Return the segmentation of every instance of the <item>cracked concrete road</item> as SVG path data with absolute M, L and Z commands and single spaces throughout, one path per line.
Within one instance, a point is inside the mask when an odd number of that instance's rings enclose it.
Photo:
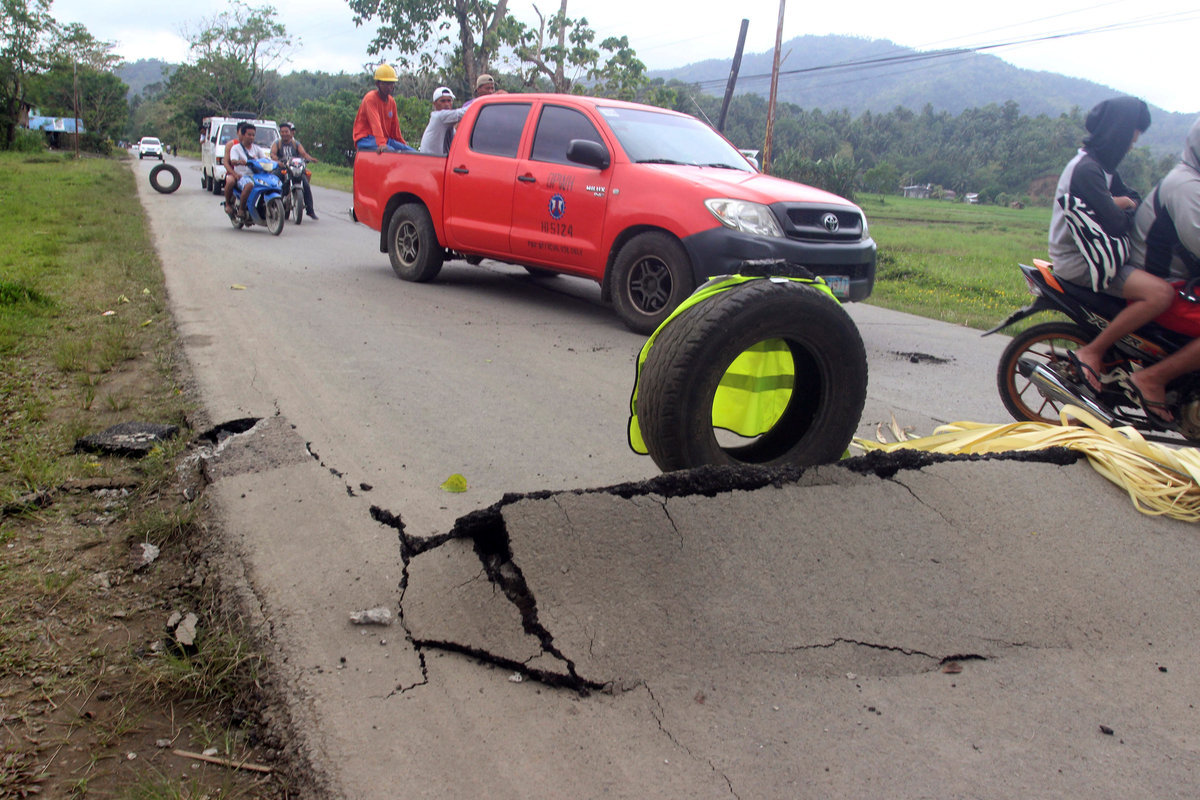
M 210 420 L 262 419 L 229 440 L 207 469 L 236 574 L 272 648 L 276 675 L 288 688 L 297 751 L 314 765 L 320 797 L 966 797 L 1194 797 L 1198 763 L 1195 527 L 1141 516 L 1086 464 L 1001 461 L 894 464 L 880 473 L 833 466 L 796 475 L 664 476 L 625 448 L 624 423 L 639 338 L 625 331 L 591 285 L 569 279 L 537 280 L 504 265 L 448 265 L 439 282 L 416 286 L 395 279 L 371 232 L 346 220 L 347 195 L 316 189 L 321 221 L 287 228 L 281 237 L 232 230 L 200 183 L 198 165 L 178 158 L 185 184 L 173 196 L 154 193 L 134 163 L 166 273 L 172 309 Z M 867 345 L 872 379 L 862 435 L 895 418 L 922 434 L 949 420 L 1006 421 L 991 378 L 1003 340 L 864 306 L 851 306 Z M 348 612 L 380 604 L 404 614 L 402 626 L 354 627 Z M 467 476 L 469 492 L 448 495 L 437 488 L 454 471 Z

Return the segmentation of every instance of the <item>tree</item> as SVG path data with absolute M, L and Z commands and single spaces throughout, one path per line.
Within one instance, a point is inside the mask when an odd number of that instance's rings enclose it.
M 540 21 L 537 30 L 521 24 L 519 42 L 515 50 L 516 56 L 530 68 L 524 83 L 531 88 L 540 74 L 549 79 L 554 92 L 569 93 L 580 75 L 588 74 L 596 68 L 601 53 L 592 46 L 596 33 L 589 27 L 586 17 L 574 20 L 567 17 L 567 0 L 561 0 L 559 11 L 547 20 L 536 5 L 532 6 Z
M 469 85 L 473 86 L 478 75 L 486 71 L 502 44 L 516 44 L 520 37 L 520 26 L 507 15 L 507 0 L 492 3 L 488 0 L 348 0 L 356 26 L 378 18 L 380 24 L 377 33 L 368 48 L 369 55 L 377 55 L 394 46 L 399 52 L 398 63 L 408 67 L 416 66 L 426 71 L 435 69 L 439 56 L 456 49 Z M 453 42 L 450 31 L 457 28 L 457 42 Z
M 170 101 L 180 122 L 187 120 L 197 126 L 206 115 L 230 115 L 233 111 L 248 111 L 262 117 L 273 104 L 274 70 L 282 61 L 292 43 L 283 24 L 275 21 L 280 14 L 271 6 L 251 7 L 236 0 L 231 8 L 208 21 L 202 30 L 190 36 L 190 50 L 196 62 L 181 66 L 171 77 L 168 85 Z
M 0 0 L 0 115 L 0 123 L 3 127 L 3 142 L 5 147 L 12 147 L 22 106 L 27 103 L 28 83 L 30 77 L 39 73 L 47 67 L 53 54 L 57 25 L 49 12 L 50 0 Z
M 76 99 L 84 130 L 101 138 L 118 138 L 127 124 L 129 116 L 129 105 L 126 99 L 128 88 L 113 72 L 102 71 L 86 65 L 77 67 L 70 63 L 58 63 L 49 71 L 31 80 L 32 94 L 42 112 L 56 116 L 74 117 Z

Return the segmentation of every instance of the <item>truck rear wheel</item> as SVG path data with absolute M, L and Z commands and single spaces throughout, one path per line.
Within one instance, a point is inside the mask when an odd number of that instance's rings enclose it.
M 388 228 L 387 249 L 394 272 L 401 279 L 414 282 L 427 282 L 438 276 L 444 260 L 444 251 L 439 243 L 427 210 L 420 203 L 408 203 L 398 207 L 392 215 Z
M 729 289 L 691 307 L 678 316 L 658 335 L 643 365 L 639 381 L 636 409 L 641 435 L 652 458 L 664 472 L 707 465 L 786 465 L 809 466 L 839 460 L 854 435 L 865 403 L 867 387 L 867 359 L 860 333 L 843 307 L 820 291 L 800 283 L 757 280 Z M 718 388 L 732 363 L 745 352 L 767 342 L 791 355 L 791 384 L 782 408 L 766 430 L 755 436 L 739 436 L 714 426 L 714 409 Z
M 635 332 L 648 335 L 653 332 L 695 288 L 690 261 L 684 248 L 674 237 L 662 232 L 648 232 L 636 236 L 622 247 L 613 266 L 612 289 L 613 303 L 618 314 L 628 327 Z

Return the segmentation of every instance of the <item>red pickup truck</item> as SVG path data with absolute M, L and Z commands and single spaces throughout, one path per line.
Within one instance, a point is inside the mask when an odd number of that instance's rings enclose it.
M 649 334 L 697 286 L 712 276 L 734 273 L 746 259 L 782 259 L 802 265 L 825 278 L 840 298 L 857 301 L 870 295 L 874 282 L 876 249 L 860 207 L 819 189 L 760 174 L 724 137 L 689 115 L 632 103 L 563 94 L 506 94 L 488 96 L 472 103 L 457 128 L 448 155 L 358 152 L 354 168 L 354 218 L 380 233 L 380 252 L 388 252 L 395 274 L 408 281 L 433 280 L 447 258 L 464 258 L 471 264 L 485 257 L 526 267 L 533 274 L 562 273 L 595 279 L 629 328 Z

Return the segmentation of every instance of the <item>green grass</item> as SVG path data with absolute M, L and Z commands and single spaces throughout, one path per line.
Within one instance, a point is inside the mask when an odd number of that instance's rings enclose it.
M 1031 300 L 1017 264 L 1045 257 L 1050 211 L 1046 208 L 1016 209 L 889 197 L 866 196 L 859 198 L 878 246 L 877 278 L 871 304 L 985 330 Z
M 317 163 L 308 165 L 312 172 L 311 184 L 348 192 L 352 191 L 352 168 L 330 165 L 323 163 Z
M 0 214 L 0 416 L 6 423 L 0 434 L 0 501 L 54 485 L 69 477 L 95 476 L 95 458 L 68 455 L 79 432 L 108 426 L 111 417 L 129 412 L 154 422 L 180 419 L 184 409 L 177 393 L 159 391 L 139 400 L 135 409 L 124 396 L 112 397 L 107 388 L 124 363 L 142 353 L 159 351 L 171 335 L 170 321 L 163 303 L 162 273 L 143 216 L 127 204 L 137 202 L 133 173 L 116 159 L 85 158 L 77 161 L 65 155 L 0 153 L 0 196 L 20 200 L 21 213 Z

